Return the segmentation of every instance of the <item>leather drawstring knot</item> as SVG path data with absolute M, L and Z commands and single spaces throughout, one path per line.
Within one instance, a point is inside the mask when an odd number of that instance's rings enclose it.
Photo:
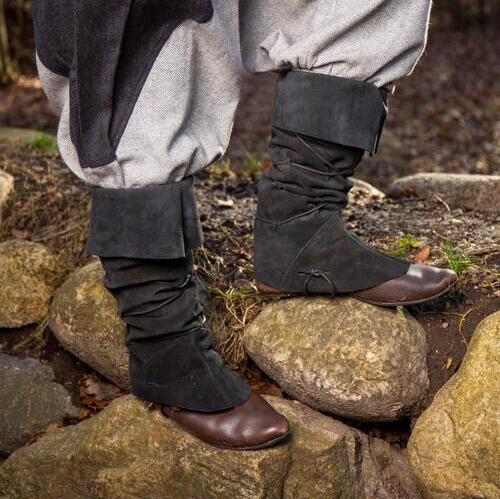
M 313 269 L 308 272 L 298 272 L 299 275 L 306 275 L 307 277 L 304 283 L 304 293 L 307 297 L 310 295 L 308 287 L 310 283 L 313 278 L 321 278 L 325 280 L 329 286 L 331 290 L 330 294 L 332 297 L 335 296 L 335 287 L 333 283 L 329 277 L 327 271 L 322 271 L 318 269 Z

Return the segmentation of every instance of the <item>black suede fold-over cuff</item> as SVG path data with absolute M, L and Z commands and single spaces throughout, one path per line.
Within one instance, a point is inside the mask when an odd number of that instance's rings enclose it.
M 104 257 L 120 257 L 150 259 L 172 259 L 185 257 L 188 251 L 202 244 L 202 236 L 192 184 L 192 178 L 189 177 L 181 181 L 168 184 L 146 186 L 141 188 L 117 189 L 94 187 L 92 191 L 92 204 L 90 228 L 87 246 L 88 253 Z
M 379 140 L 387 114 L 387 108 L 379 89 L 371 83 L 310 72 L 291 70 L 280 74 L 277 84 L 273 122 L 272 126 L 330 142 L 365 150 L 372 154 L 376 152 Z

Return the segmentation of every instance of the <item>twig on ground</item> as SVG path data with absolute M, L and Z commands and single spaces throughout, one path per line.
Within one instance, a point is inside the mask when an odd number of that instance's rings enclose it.
M 36 328 L 33 333 L 29 335 L 24 339 L 15 345 L 14 350 L 16 352 L 22 352 L 31 348 L 38 350 L 41 349 L 44 342 L 44 333 L 47 328 L 49 324 L 49 315 L 47 315 L 39 322 Z
M 81 228 L 81 225 L 74 225 L 57 232 L 54 232 L 42 237 L 37 237 L 30 239 L 34 242 L 42 242 L 47 241 L 68 233 Z
M 467 347 L 468 343 L 463 332 L 463 328 L 465 321 L 467 317 L 475 308 L 473 308 L 475 307 L 471 308 L 463 314 L 451 312 L 443 312 L 442 311 L 443 315 L 451 315 L 455 316 L 460 317 L 460 318 L 458 325 L 458 331 L 462 338 L 462 340 Z
M 449 213 L 451 210 L 448 204 L 439 196 L 435 194 L 434 196 L 436 200 L 443 204 Z

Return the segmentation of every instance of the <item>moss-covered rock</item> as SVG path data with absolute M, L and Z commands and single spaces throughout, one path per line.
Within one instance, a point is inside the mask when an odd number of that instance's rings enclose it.
M 64 270 L 60 265 L 57 258 L 48 248 L 43 245 L 26 241 L 12 240 L 0 244 L 0 328 L 13 328 L 39 322 L 48 314 L 50 302 L 56 286 L 60 283 Z
M 50 499 L 96 498 L 105 499 L 117 498 L 158 499 L 179 498 L 196 499 L 323 498 L 327 499 L 418 498 L 410 478 L 403 453 L 382 441 L 371 438 L 298 403 L 269 397 L 269 401 L 290 419 L 293 435 L 290 441 L 273 448 L 248 452 L 223 450 L 207 445 L 186 433 L 156 410 L 149 410 L 131 395 L 116 400 L 98 415 L 77 425 L 49 433 L 33 445 L 17 450 L 0 468 L 0 489 L 5 499 L 37 498 Z
M 130 395 L 116 401 L 94 418 L 47 435 L 35 445 L 19 450 L 0 468 L 0 489 L 10 498 L 99 498 L 239 498 L 275 498 L 279 496 L 288 461 L 288 447 L 279 447 L 261 452 L 224 451 L 204 444 L 181 430 L 158 411 L 151 411 Z
M 426 360 L 426 334 L 417 321 L 403 310 L 378 307 L 347 298 L 316 298 L 295 298 L 276 301 L 267 306 L 249 326 L 244 334 L 244 343 L 249 356 L 289 394 L 315 408 L 353 419 L 371 421 L 389 421 L 410 414 L 425 395 L 429 385 Z
M 56 138 L 54 135 L 36 130 L 23 128 L 7 127 L 0 127 L 0 144 L 2 142 L 23 147 L 30 147 L 54 150 L 56 142 Z
M 125 343 L 125 325 L 118 316 L 114 297 L 106 289 L 103 284 L 104 271 L 99 261 L 95 261 L 73 272 L 56 292 L 51 309 L 49 323 L 52 330 L 63 347 L 104 376 L 124 389 L 130 389 L 130 384 L 128 372 L 129 359 Z
M 411 468 L 424 497 L 435 499 L 500 498 L 500 357 L 500 311 L 483 320 L 476 329 L 460 368 L 436 395 L 433 402 L 417 421 L 409 442 L 408 449 Z

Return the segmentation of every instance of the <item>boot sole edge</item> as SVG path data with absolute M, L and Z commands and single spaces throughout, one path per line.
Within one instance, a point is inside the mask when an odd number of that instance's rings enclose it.
M 416 300 L 393 302 L 384 302 L 373 300 L 363 298 L 355 295 L 355 293 L 349 293 L 339 296 L 344 296 L 351 297 L 363 302 L 378 306 L 389 307 L 407 306 L 419 304 L 434 300 L 448 293 L 455 286 L 455 281 L 445 289 L 434 295 Z M 287 292 L 274 288 L 263 283 L 257 282 L 256 286 L 260 293 L 262 294 L 285 298 L 291 297 L 307 296 L 300 294 Z M 309 296 L 330 296 L 328 295 L 311 295 Z

